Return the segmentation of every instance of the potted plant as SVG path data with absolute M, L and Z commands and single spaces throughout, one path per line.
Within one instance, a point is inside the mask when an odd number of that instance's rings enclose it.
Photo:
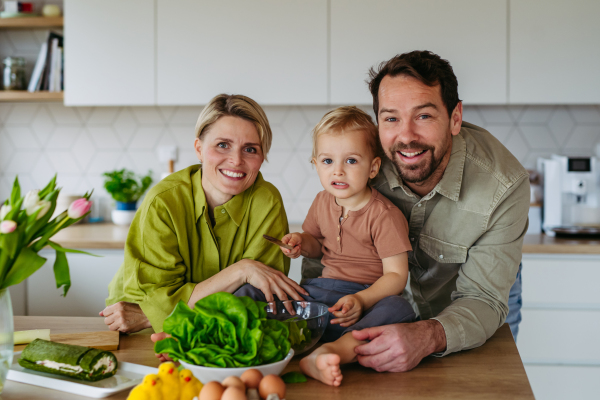
M 37 253 L 48 245 L 56 251 L 54 271 L 57 288 L 63 288 L 63 296 L 66 296 L 71 284 L 68 264 L 66 256 L 66 252 L 89 254 L 82 251 L 67 249 L 50 240 L 57 232 L 83 219 L 89 212 L 91 205 L 91 192 L 71 203 L 67 210 L 52 218 L 60 190 L 56 185 L 56 175 L 43 190 L 32 190 L 22 197 L 18 177 L 15 179 L 10 197 L 0 207 L 0 392 L 1 394 L 13 354 L 13 322 L 12 307 L 8 287 L 22 282 L 44 265 L 46 260 Z
M 118 225 L 129 225 L 132 221 L 136 211 L 137 202 L 153 182 L 150 170 L 146 176 L 136 177 L 134 172 L 126 169 L 122 169 L 104 173 L 105 180 L 104 186 L 116 203 L 116 209 L 111 211 L 111 216 L 114 223 Z

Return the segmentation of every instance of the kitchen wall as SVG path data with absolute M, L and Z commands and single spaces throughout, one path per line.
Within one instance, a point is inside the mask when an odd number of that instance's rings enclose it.
M 15 175 L 19 176 L 23 190 L 42 187 L 56 173 L 65 194 L 77 194 L 95 188 L 94 197 L 100 201 L 103 216 L 108 217 L 111 203 L 102 185 L 101 173 L 118 168 L 130 168 L 140 174 L 152 170 L 156 180 L 168 167 L 158 162 L 157 149 L 165 145 L 177 145 L 179 152 L 176 170 L 197 162 L 193 150 L 194 126 L 201 107 L 114 107 L 70 108 L 57 103 L 39 104 L 12 104 L 0 103 L 0 202 L 8 196 Z M 588 156 L 593 155 L 595 147 L 600 141 L 600 106 L 557 106 L 466 106 L 464 119 L 487 129 L 494 135 L 528 168 L 534 168 L 537 157 L 554 153 Z M 263 175 L 279 189 L 283 197 L 290 222 L 302 222 L 315 195 L 322 189 L 316 173 L 309 162 L 311 147 L 311 129 L 332 106 L 278 106 L 265 108 L 274 132 L 273 143 L 268 162 L 262 166 Z M 364 110 L 373 113 L 367 105 Z

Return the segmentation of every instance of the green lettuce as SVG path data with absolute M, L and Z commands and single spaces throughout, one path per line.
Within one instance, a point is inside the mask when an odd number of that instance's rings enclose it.
M 169 317 L 164 321 L 163 330 L 172 337 L 156 342 L 154 349 L 156 353 L 166 353 L 174 360 L 202 366 L 228 368 L 247 367 L 272 363 L 282 360 L 288 353 L 291 347 L 289 338 L 290 332 L 287 324 L 273 319 L 267 319 L 264 302 L 256 302 L 248 297 L 237 297 L 227 292 L 218 292 L 199 300 L 192 309 L 181 301 L 177 305 Z

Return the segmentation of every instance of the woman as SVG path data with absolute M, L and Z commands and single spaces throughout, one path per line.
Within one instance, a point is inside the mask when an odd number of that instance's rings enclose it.
M 181 299 L 191 307 L 200 299 L 218 291 L 232 292 L 247 283 L 261 290 L 270 302 L 274 294 L 280 299 L 302 299 L 298 292 L 307 294 L 300 286 L 286 276 L 289 270 L 289 261 L 278 248 L 263 239 L 263 234 L 281 238 L 288 233 L 287 219 L 280 195 L 276 188 L 262 178 L 259 170 L 270 148 L 272 135 L 267 118 L 260 106 L 247 96 L 222 94 L 213 98 L 200 114 L 196 127 L 195 150 L 201 166 L 195 165 L 170 175 L 149 191 L 130 228 L 126 244 L 124 262 L 110 284 L 106 308 L 100 313 L 111 330 L 134 332 L 151 327 L 157 332 L 161 332 L 163 322 Z

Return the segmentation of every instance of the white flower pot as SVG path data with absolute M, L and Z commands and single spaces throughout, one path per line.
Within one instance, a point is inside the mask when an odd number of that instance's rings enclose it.
M 134 210 L 112 210 L 111 213 L 111 217 L 114 224 L 118 225 L 122 225 L 126 226 L 130 225 L 133 220 L 136 213 L 136 211 Z

